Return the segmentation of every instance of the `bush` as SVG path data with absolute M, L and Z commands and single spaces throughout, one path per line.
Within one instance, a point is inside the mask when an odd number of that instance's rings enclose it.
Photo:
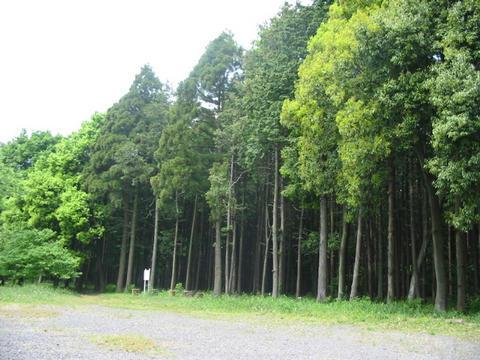
M 105 292 L 110 293 L 112 293 L 116 292 L 116 284 L 107 284 L 105 287 Z
M 80 258 L 64 247 L 57 237 L 54 231 L 47 229 L 42 230 L 25 228 L 5 230 L 0 232 L 0 275 L 11 278 L 15 281 L 16 279 L 35 280 L 41 276 L 46 277 L 50 276 L 57 279 L 71 279 L 76 277 L 80 274 L 78 270 L 80 263 Z
M 467 308 L 469 312 L 474 313 L 480 313 L 480 297 L 473 297 L 469 299 L 468 302 Z

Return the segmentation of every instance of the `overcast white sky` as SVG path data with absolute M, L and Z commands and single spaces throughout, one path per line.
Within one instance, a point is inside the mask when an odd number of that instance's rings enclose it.
M 225 29 L 231 30 L 240 44 L 247 49 L 256 36 L 258 26 L 276 14 L 285 0 L 137 0 L 133 1 L 121 0 L 6 0 L 0 2 L 0 142 L 5 142 L 13 138 L 24 128 L 28 130 L 49 130 L 54 133 L 67 134 L 75 130 L 96 111 L 105 111 L 127 91 L 135 75 L 143 64 L 150 63 L 161 81 L 175 85 L 187 76 L 203 52 L 206 45 Z

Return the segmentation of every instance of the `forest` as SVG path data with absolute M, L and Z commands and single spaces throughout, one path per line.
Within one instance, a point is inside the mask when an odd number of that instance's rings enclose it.
M 432 303 L 439 313 L 453 307 L 463 313 L 480 294 L 480 2 L 476 0 L 316 0 L 310 5 L 285 5 L 260 30 L 250 50 L 242 49 L 228 30 L 211 41 L 187 78 L 174 89 L 159 80 L 149 64 L 140 69 L 127 93 L 104 113 L 96 113 L 70 136 L 58 136 L 46 131 L 24 132 L 0 147 L 0 282 L 14 284 L 47 282 L 80 290 L 127 292 L 143 285 L 143 269 L 151 268 L 149 289 L 211 291 L 215 296 L 250 293 L 265 296 L 315 297 L 317 301 L 350 300 L 363 297 L 388 303 L 406 299 Z

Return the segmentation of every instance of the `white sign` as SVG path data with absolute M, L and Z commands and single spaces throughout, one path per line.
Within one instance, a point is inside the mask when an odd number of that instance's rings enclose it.
M 145 269 L 144 271 L 144 275 L 143 280 L 145 281 L 149 281 L 150 277 L 150 269 Z

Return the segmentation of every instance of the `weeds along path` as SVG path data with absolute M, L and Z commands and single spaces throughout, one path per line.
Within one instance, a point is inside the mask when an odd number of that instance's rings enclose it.
M 480 343 L 439 335 L 378 332 L 354 326 L 324 325 L 288 321 L 284 325 L 278 322 L 273 325 L 261 317 L 244 320 L 237 318 L 217 316 L 213 319 L 191 315 L 151 311 L 120 309 L 94 305 L 63 306 L 0 304 L 0 360 L 61 359 L 204 359 L 409 359 L 478 359 Z

